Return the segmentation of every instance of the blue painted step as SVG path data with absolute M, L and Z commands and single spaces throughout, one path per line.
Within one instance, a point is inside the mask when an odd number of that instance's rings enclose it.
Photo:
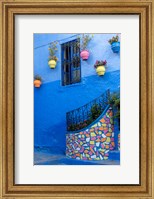
M 120 160 L 120 151 L 118 150 L 113 150 L 115 151 L 110 151 L 109 154 L 109 160 Z

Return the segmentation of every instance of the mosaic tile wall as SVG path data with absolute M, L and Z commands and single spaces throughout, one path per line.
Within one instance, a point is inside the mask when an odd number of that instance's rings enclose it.
M 106 112 L 104 116 L 93 125 L 89 128 L 88 128 L 83 131 L 76 133 L 70 133 L 66 135 L 66 153 L 67 157 L 80 160 L 107 160 L 109 157 L 109 151 L 114 149 L 115 145 L 114 138 L 114 134 L 113 115 L 113 111 L 111 107 L 106 111 Z M 120 138 L 119 140 L 119 148 L 120 146 Z
M 120 150 L 120 132 L 118 135 L 118 150 Z

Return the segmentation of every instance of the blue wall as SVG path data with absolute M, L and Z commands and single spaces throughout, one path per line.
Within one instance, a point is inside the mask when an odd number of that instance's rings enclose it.
M 42 76 L 44 81 L 43 82 L 45 83 L 53 81 L 60 80 L 61 78 L 61 44 L 68 41 L 76 38 L 78 36 L 71 37 L 74 35 L 72 34 L 34 34 L 34 74 L 38 74 Z M 119 70 L 120 62 L 120 55 L 112 52 L 110 44 L 109 45 L 108 40 L 113 36 L 116 34 L 94 34 L 94 37 L 89 44 L 88 48 L 90 49 L 90 56 L 88 60 L 86 61 L 81 61 L 82 69 L 81 73 L 82 73 L 83 78 L 84 77 L 96 74 L 95 70 L 93 66 L 96 60 L 104 60 L 106 59 L 108 63 L 107 65 L 108 65 L 107 71 L 112 71 Z M 36 48 L 38 47 L 56 40 L 60 40 L 61 39 L 66 39 L 62 41 L 61 41 L 59 45 L 56 47 L 58 47 L 57 56 L 59 60 L 57 64 L 57 67 L 53 70 L 50 69 L 48 65 L 48 59 L 49 53 L 48 46 L 40 47 L 42 48 Z
M 65 150 L 66 118 L 66 112 L 77 108 L 92 100 L 102 94 L 106 89 L 110 88 L 111 91 L 117 90 L 120 86 L 120 55 L 112 52 L 111 47 L 108 41 L 114 34 L 94 34 L 94 39 L 89 43 L 90 55 L 88 61 L 81 61 L 82 79 L 81 83 L 76 84 L 67 86 L 61 86 L 61 59 L 60 44 L 58 46 L 58 51 L 57 56 L 59 60 L 57 64 L 56 69 L 53 70 L 49 68 L 48 63 L 48 58 L 49 54 L 48 49 L 48 45 L 44 46 L 43 45 L 53 41 L 62 39 L 67 38 L 59 43 L 64 43 L 77 37 L 72 34 L 34 34 L 34 74 L 39 74 L 43 79 L 43 83 L 40 89 L 34 88 L 34 144 L 41 146 L 47 146 L 58 147 L 61 149 Z M 106 59 L 108 63 L 108 67 L 104 76 L 98 77 L 93 66 L 96 60 L 103 60 Z M 36 48 L 40 46 L 44 47 Z

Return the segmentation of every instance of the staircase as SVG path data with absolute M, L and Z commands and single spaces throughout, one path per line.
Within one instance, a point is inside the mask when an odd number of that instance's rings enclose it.
M 110 92 L 108 89 L 104 94 L 99 97 L 91 102 L 79 108 L 67 113 L 67 128 L 68 130 L 66 136 L 66 157 L 71 158 L 78 160 L 100 160 L 102 161 L 110 159 L 116 159 L 114 160 L 120 159 L 120 155 L 119 151 L 114 151 L 115 147 L 114 136 L 114 130 L 113 111 L 110 105 Z
M 70 131 L 77 131 L 82 129 L 85 128 L 99 117 L 103 112 L 109 103 L 110 95 L 110 90 L 107 90 L 107 91 L 97 98 L 84 105 L 83 106 L 71 111 L 66 113 L 67 129 L 68 133 Z

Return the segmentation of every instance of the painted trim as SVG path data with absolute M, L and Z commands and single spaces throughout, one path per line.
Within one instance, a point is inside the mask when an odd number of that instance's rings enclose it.
M 64 40 L 66 41 L 61 42 L 60 45 L 62 45 L 73 40 L 76 40 L 77 39 L 79 35 L 82 35 L 80 34 L 77 34 L 73 35 L 69 37 L 63 39 L 60 41 Z M 67 34 L 65 33 L 60 33 L 63 34 Z M 73 33 L 68 33 L 71 34 L 75 34 Z

